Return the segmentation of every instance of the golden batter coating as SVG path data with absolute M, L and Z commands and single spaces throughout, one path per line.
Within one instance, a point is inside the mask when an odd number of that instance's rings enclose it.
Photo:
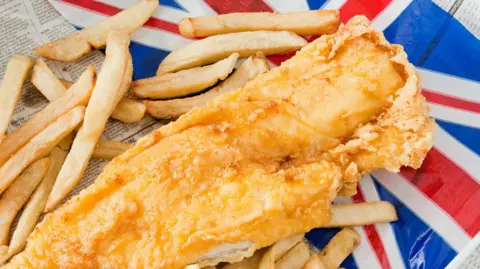
M 288 236 L 306 232 L 329 222 L 331 203 L 342 186 L 355 183 L 363 174 L 382 167 L 394 171 L 403 165 L 418 167 L 431 145 L 434 123 L 427 115 L 417 76 L 402 47 L 389 44 L 382 35 L 369 27 L 367 18 L 358 16 L 352 19 L 335 34 L 321 37 L 305 47 L 291 59 L 267 73 L 258 76 L 242 89 L 224 94 L 205 106 L 197 108 L 182 116 L 178 120 L 155 131 L 137 143 L 135 147 L 112 161 L 94 183 L 55 212 L 47 216 L 30 237 L 25 251 L 14 258 L 5 268 L 180 268 L 192 263 L 214 265 L 222 261 L 235 262 L 253 254 L 254 250 L 267 246 Z

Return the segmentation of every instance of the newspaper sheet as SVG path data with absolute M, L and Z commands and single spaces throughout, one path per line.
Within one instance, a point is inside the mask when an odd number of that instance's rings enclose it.
M 21 54 L 35 57 L 33 50 L 43 44 L 68 35 L 77 30 L 46 0 L 0 0 L 0 78 L 3 78 L 7 62 L 12 55 Z M 125 124 L 116 120 L 110 119 L 103 134 L 103 138 L 107 139 L 132 143 L 163 124 L 147 117 L 137 123 L 131 124 Z M 48 100 L 28 81 L 23 87 L 20 100 L 17 104 L 9 127 L 7 132 L 11 132 L 33 116 L 37 112 L 47 105 Z M 45 61 L 57 76 L 70 81 L 75 81 L 80 75 L 88 64 L 94 64 L 99 71 L 105 55 L 98 50 L 74 62 L 70 63 L 64 63 L 52 61 Z M 92 159 L 78 187 L 73 191 L 72 195 L 88 185 L 95 179 L 107 162 L 103 160 Z
M 476 0 L 434 0 L 432 1 L 449 13 L 455 18 L 459 21 L 475 36 L 480 39 L 480 1 Z
M 476 269 L 480 268 L 480 232 L 470 242 L 455 258 L 445 269 Z

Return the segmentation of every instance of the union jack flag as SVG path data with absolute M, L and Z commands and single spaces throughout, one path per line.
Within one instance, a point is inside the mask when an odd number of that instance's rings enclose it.
M 418 170 L 404 169 L 398 174 L 378 171 L 362 180 L 357 195 L 351 198 L 337 198 L 337 203 L 353 203 L 387 200 L 394 204 L 400 220 L 389 224 L 379 224 L 356 228 L 362 238 L 362 245 L 341 265 L 348 269 L 403 268 L 444 268 L 480 229 L 480 137 L 480 41 L 455 18 L 461 1 L 447 0 L 436 0 L 441 7 L 429 0 L 222 0 L 162 0 L 160 6 L 149 21 L 133 35 L 131 49 L 136 79 L 153 76 L 161 60 L 171 51 L 193 41 L 179 34 L 177 24 L 184 17 L 234 12 L 261 11 L 289 12 L 312 9 L 339 9 L 343 22 L 355 15 L 364 14 L 371 20 L 374 27 L 383 32 L 390 42 L 403 45 L 411 62 L 417 66 L 422 79 L 423 92 L 431 108 L 431 116 L 435 118 L 439 126 L 435 139 L 435 146 L 428 155 L 422 167 Z M 91 25 L 133 4 L 138 0 L 51 0 L 52 4 L 74 25 L 81 28 Z M 306 236 L 319 248 L 323 247 L 335 233 L 336 229 L 315 229 Z M 277 65 L 290 56 L 270 56 L 270 62 Z

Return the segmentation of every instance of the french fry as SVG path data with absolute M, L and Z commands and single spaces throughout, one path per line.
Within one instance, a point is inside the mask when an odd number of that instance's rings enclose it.
M 75 132 L 72 132 L 63 139 L 58 145 L 58 147 L 64 151 L 68 152 L 70 149 L 73 142 L 73 140 L 75 136 Z
M 0 193 L 3 193 L 7 188 L 24 169 L 37 160 L 47 155 L 59 142 L 76 128 L 83 120 L 85 111 L 85 107 L 79 106 L 72 109 L 59 118 L 34 137 L 10 158 L 4 165 L 0 167 Z
M 4 194 L 0 200 L 0 245 L 6 245 L 8 242 L 8 238 L 10 227 L 17 213 L 27 201 L 44 176 L 50 164 L 49 158 L 43 158 L 33 163 L 20 175 Z
M 183 114 L 198 106 L 201 106 L 212 100 L 220 94 L 243 87 L 246 83 L 254 78 L 259 74 L 266 73 L 269 69 L 268 62 L 263 54 L 259 53 L 260 54 L 252 56 L 243 62 L 236 71 L 219 85 L 205 93 L 192 97 L 169 100 L 153 101 L 146 101 L 145 103 L 147 111 L 152 117 L 163 119 L 177 118 Z
M 127 150 L 133 147 L 133 144 L 126 143 L 122 142 L 112 141 L 103 140 L 99 140 L 93 152 L 92 157 L 93 158 L 108 159 L 112 159 L 121 154 Z
M 307 269 L 323 268 L 328 269 L 337 269 L 340 265 L 354 250 L 360 243 L 360 235 L 354 230 L 350 228 L 344 228 L 338 233 L 334 236 L 321 252 L 312 256 L 304 268 Z
M 117 156 L 121 154 L 132 147 L 134 146 L 128 143 L 113 141 L 106 140 L 100 139 L 97 144 L 92 154 L 92 158 L 108 159 L 112 159 Z M 75 136 L 73 131 L 56 146 L 65 152 L 69 152 Z
M 265 55 L 282 54 L 295 51 L 308 43 L 301 37 L 293 33 L 285 31 L 252 31 L 250 32 L 234 33 L 214 36 L 199 40 L 173 51 L 162 61 L 157 70 L 157 75 L 161 75 L 167 73 L 209 64 L 223 59 L 236 52 L 243 58 L 251 56 L 261 50 Z
M 145 104 L 139 101 L 131 99 L 127 97 L 123 97 L 117 105 L 112 113 L 111 117 L 115 119 L 119 120 L 125 123 L 131 123 L 136 122 L 142 119 L 145 113 L 146 109 Z M 39 76 L 35 79 L 38 81 L 33 84 L 42 92 L 49 92 L 52 87 L 58 87 L 57 93 L 63 92 L 59 89 L 61 88 L 65 92 L 73 83 L 63 79 L 55 77 L 51 71 L 46 64 L 40 68 L 42 73 L 50 73 L 54 76 L 49 75 Z M 61 97 L 61 95 L 51 95 L 56 97 L 51 99 L 46 96 L 49 101 L 52 101 L 56 99 Z M 32 82 L 35 75 L 35 70 L 37 64 L 34 68 L 34 72 L 32 76 Z
M 114 110 L 111 116 L 113 118 L 121 121 L 125 123 L 132 123 L 140 121 L 144 117 L 146 110 L 146 106 L 143 102 L 126 97 L 123 97 L 117 105 Z
M 127 92 L 131 87 L 133 76 L 133 67 L 132 58 L 127 45 L 126 54 L 127 60 L 125 68 L 120 86 L 120 88 L 118 89 L 115 101 L 115 105 L 113 105 L 112 109 L 110 114 L 112 114 L 115 108 Z
M 308 244 L 301 240 L 300 242 L 275 263 L 275 269 L 302 269 L 307 261 L 309 260 L 310 256 L 310 250 Z
M 0 264 L 4 263 L 2 262 L 2 258 L 1 257 L 2 257 L 6 255 L 7 255 L 8 251 L 8 246 L 2 245 L 0 245 L 0 263 Z
M 125 123 L 132 123 L 140 121 L 144 116 L 146 111 L 146 107 L 144 103 L 140 101 L 129 98 L 124 96 L 117 105 L 112 113 L 111 117 Z M 68 88 L 71 82 L 61 79 L 60 78 L 61 83 Z
M 33 69 L 31 80 L 38 90 L 51 102 L 56 100 L 60 98 L 66 94 L 67 88 L 71 87 L 74 83 L 61 79 L 57 78 L 45 62 L 38 58 Z M 71 133 L 66 137 L 59 143 L 59 147 L 66 151 L 69 150 L 73 141 L 74 135 L 75 134 Z
M 112 159 L 117 156 L 121 154 L 132 147 L 134 146 L 128 143 L 113 141 L 106 140 L 100 139 L 97 144 L 92 154 L 92 158 L 108 159 Z M 56 146 L 60 149 L 66 152 L 70 151 L 71 146 L 73 142 L 75 136 L 73 131 Z
M 0 245 L 0 265 L 1 265 L 7 261 L 7 260 L 12 256 L 8 254 L 8 246 L 4 245 Z
M 73 83 L 64 79 L 60 78 L 57 78 L 64 87 L 68 89 L 70 87 L 74 84 Z
M 71 149 L 49 196 L 45 210 L 49 211 L 65 197 L 74 188 L 81 178 L 88 164 L 88 162 L 110 116 L 120 99 L 128 88 L 125 84 L 129 84 L 133 70 L 131 62 L 131 57 L 128 50 L 129 42 L 129 36 L 124 33 L 116 31 L 111 31 L 107 41 L 106 58 L 100 72 L 86 111 L 83 124 L 76 136 Z
M 310 258 L 306 263 L 304 267 L 304 269 L 327 269 L 323 263 L 321 259 L 318 254 L 315 254 L 310 257 Z
M 33 230 L 40 216 L 44 209 L 49 194 L 64 162 L 68 153 L 57 146 L 52 149 L 49 155 L 50 164 L 41 182 L 35 190 L 25 207 L 22 213 L 15 231 L 14 232 L 11 239 L 8 252 L 11 256 L 21 251 L 25 244 L 29 235 Z
M 9 259 L 14 255 L 9 254 L 8 250 L 8 246 L 0 246 L 0 265 L 2 265 Z M 2 252 L 4 248 L 5 250 L 5 252 L 3 256 L 2 257 Z
M 259 264 L 259 269 L 272 269 L 276 268 L 275 262 L 277 261 L 288 252 L 304 238 L 304 234 L 300 234 L 286 238 L 281 240 L 269 247 L 263 256 Z
M 21 55 L 15 55 L 9 60 L 0 88 L 0 142 L 2 142 L 6 132 L 16 104 L 20 96 L 20 93 L 24 82 L 28 74 L 34 63 L 34 59 L 30 57 Z
M 288 31 L 305 36 L 313 35 L 332 34 L 337 30 L 340 20 L 338 10 L 313 10 L 311 11 L 304 11 L 280 14 L 267 12 L 237 13 L 233 13 L 220 15 L 204 16 L 189 18 L 185 18 L 180 21 L 179 28 L 180 33 L 187 37 L 206 37 L 215 35 L 239 32 L 264 30 L 279 31 Z
M 74 107 L 81 105 L 86 105 L 91 95 L 95 80 L 95 68 L 91 64 L 83 73 L 75 83 L 64 96 L 49 104 L 41 111 L 37 113 L 34 117 L 5 137 L 4 141 L 0 145 L 0 166 L 4 164 L 7 160 L 21 148 L 33 137 L 42 131 L 49 125 Z
M 55 75 L 44 61 L 38 58 L 32 72 L 31 81 L 36 87 L 49 101 L 53 101 L 62 97 L 66 93 L 67 89 L 57 78 Z
M 158 6 L 158 0 L 141 0 L 132 6 L 103 21 L 63 38 L 46 44 L 36 49 L 35 53 L 39 56 L 50 59 L 67 62 L 76 60 L 94 49 L 102 48 L 106 45 L 108 33 L 113 29 L 120 29 L 125 33 L 130 34 L 142 26 L 147 21 Z
M 330 222 L 322 227 L 348 227 L 390 222 L 395 221 L 398 219 L 395 208 L 391 203 L 384 201 L 375 202 L 354 204 L 336 204 L 332 206 L 332 218 Z
M 170 73 L 150 78 L 138 80 L 133 82 L 133 86 L 131 92 L 135 95 L 142 98 L 148 98 L 163 99 L 180 97 L 199 92 L 215 84 L 220 80 L 224 80 L 233 70 L 239 55 L 240 54 L 234 53 L 229 57 L 211 65 L 184 70 L 174 73 Z

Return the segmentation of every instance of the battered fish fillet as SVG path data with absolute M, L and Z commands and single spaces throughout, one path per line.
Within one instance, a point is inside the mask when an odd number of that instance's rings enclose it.
M 382 34 L 374 31 L 365 17 L 355 17 L 333 35 L 323 36 L 305 47 L 290 60 L 251 81 L 242 89 L 225 94 L 204 106 L 187 113 L 174 122 L 155 131 L 143 139 L 132 149 L 112 161 L 94 183 L 55 212 L 47 216 L 30 237 L 25 251 L 15 257 L 5 268 L 180 268 L 189 264 L 214 265 L 221 261 L 235 262 L 252 255 L 254 251 L 289 236 L 306 232 L 329 222 L 331 204 L 340 189 L 359 180 L 364 174 L 380 167 L 395 171 L 404 165 L 418 167 L 431 147 L 434 123 L 428 116 L 420 91 L 419 79 L 401 46 L 388 44 Z

